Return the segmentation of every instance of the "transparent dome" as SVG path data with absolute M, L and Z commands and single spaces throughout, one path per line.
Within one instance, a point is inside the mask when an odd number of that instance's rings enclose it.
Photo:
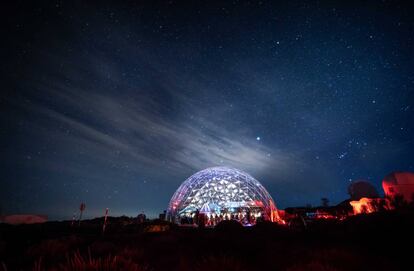
M 272 198 L 266 190 L 255 178 L 244 172 L 233 168 L 223 167 L 213 167 L 202 170 L 196 173 L 183 182 L 171 199 L 168 209 L 167 215 L 171 221 L 183 216 L 190 216 L 196 212 L 218 214 L 229 214 L 253 211 L 265 219 L 272 220 L 277 220 L 277 210 L 274 202 Z

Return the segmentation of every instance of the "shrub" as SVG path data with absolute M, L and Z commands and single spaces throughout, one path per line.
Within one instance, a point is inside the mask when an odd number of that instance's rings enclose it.
M 135 263 L 128 259 L 121 257 L 114 256 L 108 255 L 107 257 L 99 258 L 92 258 L 90 251 L 88 257 L 83 257 L 78 250 L 71 256 L 67 258 L 66 263 L 61 264 L 57 267 L 54 267 L 46 269 L 43 265 L 42 259 L 41 258 L 34 263 L 33 271 L 41 271 L 45 270 L 54 271 L 117 271 L 125 270 L 136 271 L 146 271 L 149 269 L 145 266 L 142 266 Z
M 313 261 L 308 263 L 296 265 L 287 269 L 286 271 L 304 271 L 302 270 L 311 271 L 336 271 L 339 269 L 336 269 L 326 264 L 317 261 Z
M 241 223 L 235 220 L 224 220 L 220 222 L 215 226 L 215 230 L 216 232 L 231 233 L 240 233 L 244 229 Z
M 205 258 L 202 260 L 197 264 L 196 263 L 195 271 L 212 271 L 210 270 L 219 271 L 242 271 L 247 270 L 239 260 L 230 257 L 222 256 L 212 256 Z
M 78 247 L 81 242 L 81 239 L 75 236 L 66 237 L 57 239 L 51 239 L 45 240 L 36 245 L 32 246 L 27 250 L 27 254 L 35 258 L 38 258 L 42 256 L 47 256 L 51 258 L 55 258 L 61 256 L 63 256 L 71 251 L 74 247 Z

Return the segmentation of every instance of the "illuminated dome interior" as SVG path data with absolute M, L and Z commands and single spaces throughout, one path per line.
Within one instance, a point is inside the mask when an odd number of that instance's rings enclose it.
M 258 181 L 248 174 L 242 171 L 233 168 L 223 167 L 213 167 L 202 170 L 196 173 L 183 182 L 171 199 L 168 209 L 168 217 L 172 220 L 176 220 L 181 217 L 191 217 L 197 212 L 206 214 L 210 217 L 215 215 L 228 216 L 235 215 L 239 218 L 247 213 L 257 216 L 261 216 L 269 220 L 276 220 L 277 215 L 277 211 L 273 200 L 267 191 Z

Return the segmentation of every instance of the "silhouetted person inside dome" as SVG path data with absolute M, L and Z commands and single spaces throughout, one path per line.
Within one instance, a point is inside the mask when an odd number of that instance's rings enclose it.
M 248 209 L 246 215 L 248 225 L 249 224 L 251 224 L 251 216 L 250 209 Z
M 199 223 L 199 217 L 200 213 L 198 209 L 196 209 L 194 217 L 194 223 L 198 225 Z

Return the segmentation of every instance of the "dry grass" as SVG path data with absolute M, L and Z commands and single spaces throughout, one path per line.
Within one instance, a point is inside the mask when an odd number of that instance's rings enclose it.
M 66 262 L 59 265 L 55 267 L 48 267 L 44 266 L 42 258 L 35 262 L 32 270 L 35 271 L 119 271 L 123 270 L 138 271 L 149 271 L 149 269 L 145 266 L 135 263 L 131 260 L 123 257 L 117 256 L 113 256 L 109 255 L 105 257 L 101 257 L 95 258 L 92 257 L 90 251 L 88 251 L 88 256 L 86 257 L 82 256 L 78 250 L 73 255 L 66 257 Z
M 311 262 L 303 264 L 296 265 L 287 269 L 286 271 L 305 271 L 303 270 L 310 271 L 338 271 L 338 269 L 336 269 L 329 265 L 325 263 L 323 263 L 316 261 L 311 261 Z

